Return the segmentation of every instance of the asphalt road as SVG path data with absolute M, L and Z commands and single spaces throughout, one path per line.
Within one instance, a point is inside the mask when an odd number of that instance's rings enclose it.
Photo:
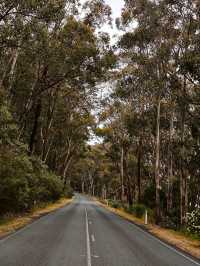
M 163 243 L 147 233 L 133 224 L 104 209 L 85 197 L 77 195 L 73 203 L 55 212 L 43 217 L 19 231 L 0 241 L 0 266 L 189 266 L 200 265 L 198 262 Z

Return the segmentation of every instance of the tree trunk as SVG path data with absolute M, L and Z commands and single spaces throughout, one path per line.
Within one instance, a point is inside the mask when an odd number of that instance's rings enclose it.
M 51 108 L 51 103 L 49 103 L 49 106 L 47 116 L 47 123 L 46 127 L 44 131 L 45 132 L 43 138 L 42 153 L 41 157 L 44 162 L 48 151 L 49 134 L 53 121 L 55 107 L 56 105 L 57 97 L 57 95 L 53 101 L 53 105 Z M 50 96 L 53 97 L 53 95 Z
M 187 178 L 184 160 L 185 160 L 185 149 L 184 145 L 185 137 L 184 138 L 185 130 L 185 106 L 182 106 L 181 115 L 181 143 L 180 162 L 180 222 L 181 226 L 184 226 L 186 224 L 187 220 L 188 201 L 187 196 Z
M 21 39 L 18 44 L 20 46 L 14 50 L 13 58 L 10 71 L 8 76 L 9 78 L 8 92 L 8 94 L 10 97 L 11 99 L 12 91 L 11 92 L 13 84 L 15 70 L 17 62 L 19 56 L 21 41 Z
M 156 152 L 155 169 L 155 175 L 156 193 L 156 223 L 159 224 L 160 222 L 161 217 L 160 216 L 160 120 L 161 104 L 161 100 L 159 95 L 159 97 L 157 107 L 157 122 L 156 139 Z
M 141 155 L 142 143 L 142 139 L 140 138 L 139 142 L 138 151 L 137 166 L 137 181 L 138 195 L 137 200 L 139 204 L 141 201 Z
M 34 123 L 30 139 L 29 146 L 29 153 L 31 154 L 33 153 L 35 141 L 38 129 L 39 120 L 41 112 L 41 100 L 39 100 L 36 107 L 35 114 Z
M 126 177 L 126 186 L 127 190 L 126 188 L 127 201 L 130 207 L 131 206 L 133 205 L 133 198 L 132 189 L 131 178 L 128 172 L 127 160 L 127 156 L 125 156 L 124 161 L 124 170 Z
M 5 78 L 6 78 L 9 67 L 12 62 L 13 58 L 11 57 L 8 62 L 8 64 L 4 71 L 0 80 L 0 88 L 1 90 L 4 83 Z
M 54 139 L 50 140 L 48 147 L 46 152 L 45 157 L 43 161 L 44 161 L 45 164 L 47 160 L 51 149 L 52 148 L 53 140 Z
M 133 204 L 133 199 L 132 190 L 130 178 L 127 174 L 127 199 L 129 206 L 132 206 Z
M 81 183 L 82 194 L 86 193 L 85 192 L 85 183 L 83 179 Z
M 122 145 L 121 152 L 121 157 L 120 164 L 121 180 L 121 201 L 123 202 L 125 197 L 124 184 L 124 149 Z
M 168 183 L 167 200 L 167 212 L 169 213 L 172 208 L 172 199 L 173 177 L 173 153 L 172 149 L 173 131 L 174 125 L 173 121 L 174 117 L 174 111 L 173 109 L 171 114 L 170 121 L 170 128 L 169 137 L 168 154 Z
M 27 101 L 25 105 L 25 107 L 22 114 L 21 115 L 19 121 L 20 125 L 18 139 L 19 141 L 26 127 L 27 115 L 28 117 L 29 112 L 31 109 L 33 105 L 33 96 L 34 92 L 37 87 L 38 83 L 38 79 L 37 78 L 31 87 L 30 92 L 30 94 Z
M 72 156 L 71 155 L 69 159 L 68 157 L 68 162 L 67 160 L 66 164 L 64 168 L 63 175 L 64 181 L 66 178 L 66 174 L 72 160 Z

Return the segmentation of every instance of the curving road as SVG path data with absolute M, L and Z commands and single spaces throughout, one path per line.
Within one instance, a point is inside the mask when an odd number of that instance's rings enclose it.
M 73 203 L 55 212 L 43 217 L 19 231 L 0 241 L 0 266 L 192 266 L 200 265 L 200 263 L 182 253 L 167 245 L 131 223 L 121 218 L 99 206 L 89 199 L 83 196 L 77 195 Z

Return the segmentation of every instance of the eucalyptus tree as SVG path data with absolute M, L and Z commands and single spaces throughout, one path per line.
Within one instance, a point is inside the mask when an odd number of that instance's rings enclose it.
M 109 19 L 111 9 L 102 1 L 93 1 L 84 5 L 81 10 L 79 1 L 74 0 L 44 1 L 9 1 L 0 2 L 0 78 L 1 112 L 4 116 L 2 120 L 10 123 L 12 130 L 0 130 L 2 139 L 9 133 L 12 140 L 14 133 L 16 140 L 14 144 L 10 143 L 8 148 L 5 140 L 0 141 L 5 145 L 1 151 L 5 150 L 9 153 L 11 149 L 21 153 L 17 146 L 23 147 L 22 154 L 30 161 L 34 160 L 33 174 L 41 165 L 61 176 L 65 188 L 70 167 L 81 155 L 89 138 L 90 128 L 94 126 L 94 120 L 91 114 L 93 103 L 97 88 L 97 83 L 105 79 L 105 74 L 115 63 L 115 57 L 109 44 L 104 45 L 105 40 L 96 33 L 96 28 Z M 95 23 L 88 23 L 87 17 L 92 15 Z M 48 170 L 43 172 L 48 175 Z
M 165 189 L 167 181 L 167 208 L 170 210 L 174 179 L 175 174 L 179 179 L 180 190 L 175 193 L 180 195 L 180 222 L 182 225 L 186 223 L 186 215 L 188 207 L 188 179 L 190 175 L 187 169 L 187 165 L 189 157 L 186 151 L 189 138 L 190 130 L 188 126 L 189 110 L 191 109 L 191 95 L 195 95 L 195 92 L 198 87 L 198 83 L 192 79 L 188 72 L 187 65 L 194 66 L 192 52 L 195 48 L 194 41 L 198 39 L 198 13 L 199 7 L 197 3 L 192 1 L 178 1 L 174 2 L 164 1 L 145 1 L 125 1 L 125 7 L 122 13 L 122 18 L 117 21 L 119 27 L 128 29 L 119 42 L 123 62 L 127 62 L 127 69 L 122 87 L 125 98 L 129 100 L 133 106 L 139 104 L 143 98 L 143 111 L 140 107 L 141 116 L 146 111 L 153 111 L 154 120 L 153 122 L 156 126 L 151 133 L 154 138 L 152 149 L 152 154 L 154 158 L 156 193 L 156 204 L 157 222 L 160 221 L 161 212 L 160 208 L 161 204 L 160 200 L 161 190 Z M 161 152 L 168 153 L 167 158 Z M 168 144 L 168 150 L 165 149 L 165 144 Z M 152 109 L 157 108 L 156 114 Z M 139 91 L 137 97 L 135 91 Z M 179 155 L 175 151 L 175 145 Z M 177 198 L 174 193 L 174 200 Z

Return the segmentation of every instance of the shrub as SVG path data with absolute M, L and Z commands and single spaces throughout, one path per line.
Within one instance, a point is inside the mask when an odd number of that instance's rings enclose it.
M 42 175 L 38 178 L 39 184 L 37 191 L 36 200 L 40 202 L 56 201 L 57 200 L 62 196 L 63 192 L 63 186 L 62 182 L 58 177 L 51 173 L 49 173 L 46 171 L 41 174 Z
M 39 158 L 27 155 L 26 145 L 16 140 L 16 137 L 18 129 L 8 108 L 1 96 L 0 98 L 0 170 L 0 214 L 19 212 L 21 212 L 29 210 L 37 203 L 52 201 L 59 199 L 63 194 L 63 186 L 61 178 L 50 172 L 47 166 L 41 162 Z M 67 193 L 71 193 L 69 188 Z
M 170 209 L 165 217 L 162 217 L 162 224 L 161 224 L 163 227 L 172 229 L 177 230 L 179 227 L 179 208 L 175 207 Z
M 8 152 L 0 156 L 0 166 L 1 164 L 0 173 L 0 213 L 3 213 L 14 210 L 17 212 L 28 209 L 30 200 L 29 196 L 30 190 L 28 183 L 28 181 L 26 177 L 32 170 L 30 162 L 26 156 L 22 156 Z
M 30 210 L 34 205 L 39 203 L 46 202 L 55 201 L 59 199 L 63 194 L 63 184 L 60 177 L 57 176 L 48 170 L 48 168 L 39 161 L 39 159 L 30 157 L 25 154 L 19 154 L 10 150 L 0 155 L 0 215 L 10 212 L 21 212 Z M 70 190 L 68 187 L 68 193 Z
M 192 212 L 188 214 L 187 221 L 187 230 L 189 233 L 196 234 L 199 236 L 200 236 L 200 208 L 198 208 Z
M 144 217 L 145 213 L 146 209 L 147 210 L 148 216 L 148 222 L 150 223 L 154 223 L 155 221 L 155 215 L 154 210 L 151 209 L 146 207 L 145 205 L 141 204 L 135 204 L 131 206 L 127 206 L 123 209 L 127 212 L 131 214 L 132 214 L 138 218 L 140 218 Z
M 146 207 L 145 205 L 141 204 L 136 204 L 132 206 L 131 209 L 132 212 L 136 217 L 141 218 L 142 218 L 145 213 Z
M 109 200 L 108 203 L 112 208 L 116 208 L 116 209 L 121 207 L 121 203 L 119 201 L 113 200 Z
M 64 196 L 68 198 L 72 198 L 74 194 L 72 189 L 69 185 L 65 187 L 64 192 Z

